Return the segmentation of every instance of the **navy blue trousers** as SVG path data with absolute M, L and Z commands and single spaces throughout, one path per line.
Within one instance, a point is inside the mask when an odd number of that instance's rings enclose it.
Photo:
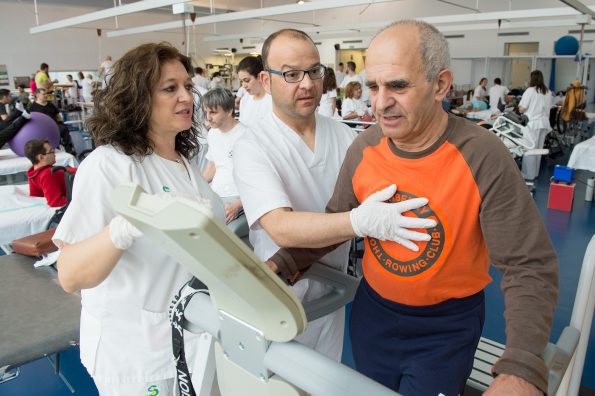
M 384 299 L 370 287 L 364 278 L 359 287 L 353 302 L 350 319 L 350 334 L 356 370 L 405 396 L 454 396 L 462 394 L 466 381 L 473 367 L 474 354 L 482 331 L 485 314 L 484 295 L 483 291 L 465 298 L 448 300 L 432 306 L 407 306 Z

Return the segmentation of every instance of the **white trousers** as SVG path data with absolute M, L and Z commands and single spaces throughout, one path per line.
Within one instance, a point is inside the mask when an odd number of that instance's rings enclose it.
M 522 169 L 521 169 L 524 179 L 528 180 L 532 180 L 538 177 L 540 167 L 541 159 L 541 155 L 525 155 L 522 159 Z M 544 145 L 545 138 L 548 132 L 549 132 L 549 128 L 534 129 L 528 128 L 533 138 L 536 143 L 535 149 L 542 149 Z

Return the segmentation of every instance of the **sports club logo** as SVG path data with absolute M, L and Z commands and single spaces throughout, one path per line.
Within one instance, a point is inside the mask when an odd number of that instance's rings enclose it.
M 427 232 L 431 237 L 430 241 L 426 242 L 417 242 L 420 247 L 420 251 L 414 252 L 396 243 L 387 241 L 383 241 L 373 238 L 367 238 L 367 242 L 369 251 L 372 255 L 384 269 L 393 274 L 404 277 L 411 277 L 416 276 L 430 269 L 438 260 L 444 248 L 445 237 L 443 224 L 437 215 L 428 204 L 420 208 L 413 210 L 407 213 L 420 218 L 430 218 L 436 220 L 437 224 L 434 228 L 425 229 L 420 231 Z M 399 202 L 418 197 L 406 192 L 398 191 L 391 200 L 391 202 Z

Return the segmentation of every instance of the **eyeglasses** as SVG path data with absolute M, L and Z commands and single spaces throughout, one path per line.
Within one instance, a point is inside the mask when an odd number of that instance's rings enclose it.
M 49 150 L 49 151 L 45 153 L 45 155 L 54 154 L 55 154 L 55 149 L 53 149 Z
M 266 70 L 267 72 L 283 76 L 284 80 L 288 83 L 298 83 L 302 81 L 307 72 L 309 77 L 312 80 L 316 80 L 324 78 L 326 68 L 324 65 L 320 65 L 307 70 L 295 70 L 279 71 L 268 68 Z

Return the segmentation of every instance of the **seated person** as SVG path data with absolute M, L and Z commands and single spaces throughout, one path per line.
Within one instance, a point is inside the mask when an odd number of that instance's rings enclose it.
M 245 125 L 234 119 L 235 98 L 232 92 L 226 88 L 214 88 L 206 93 L 202 98 L 202 103 L 205 109 L 207 119 L 211 127 L 207 137 L 209 150 L 206 155 L 208 163 L 203 173 L 205 180 L 210 183 L 211 189 L 221 197 L 225 205 L 226 222 L 234 232 L 244 222 L 247 231 L 247 223 L 238 219 L 243 213 L 243 208 L 233 176 L 233 147 L 238 138 L 248 129 Z
M 463 105 L 459 106 L 459 110 L 461 110 L 464 112 L 474 112 L 487 110 L 488 106 L 486 102 L 482 100 L 477 100 L 473 95 L 475 90 L 469 90 L 467 93 L 467 101 Z
M 368 116 L 369 117 L 371 116 L 368 112 L 367 106 L 365 104 L 361 99 L 362 93 L 362 85 L 358 82 L 349 82 L 345 87 L 345 98 L 342 103 L 342 118 L 345 120 L 355 119 L 364 117 Z
M 35 100 L 29 107 L 29 112 L 34 113 L 36 112 L 45 114 L 56 122 L 60 131 L 60 143 L 68 153 L 76 156 L 76 152 L 72 143 L 72 139 L 70 136 L 70 132 L 64 123 L 59 109 L 52 103 L 48 102 L 46 89 L 38 88 L 35 92 Z
M 47 101 L 47 94 L 46 89 L 38 88 L 35 93 L 35 101 L 30 105 L 29 110 L 31 112 L 39 112 L 45 114 L 56 121 L 59 128 L 61 142 L 66 152 L 76 155 L 70 134 L 68 128 L 64 125 L 62 116 L 59 110 L 54 104 Z
M 31 116 L 24 108 L 23 104 L 18 101 L 15 105 L 15 109 L 4 119 L 0 118 L 0 148 L 15 136 L 24 124 L 28 122 Z M 8 90 L 2 89 L 0 92 L 0 108 L 3 108 L 10 99 L 9 92 Z
M 32 166 L 27 172 L 31 196 L 40 197 L 45 197 L 50 207 L 59 207 L 63 206 L 67 203 L 66 190 L 64 171 L 60 170 L 54 173 L 50 171 L 55 162 L 55 151 L 51 146 L 47 140 L 32 139 L 24 145 L 24 151 L 27 158 L 32 162 Z M 72 168 L 68 167 L 67 172 L 74 174 L 78 168 Z

